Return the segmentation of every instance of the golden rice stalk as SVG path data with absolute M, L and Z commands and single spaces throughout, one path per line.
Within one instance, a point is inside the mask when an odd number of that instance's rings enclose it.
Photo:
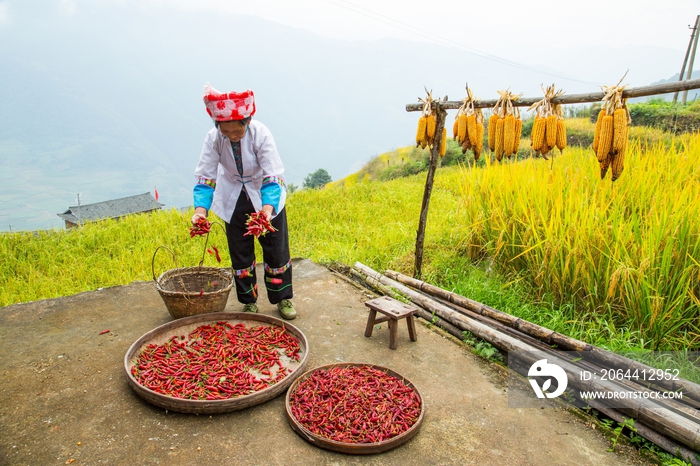
M 459 116 L 458 123 L 458 142 L 463 143 L 465 139 L 467 136 L 467 115 L 463 113 Z
M 422 144 L 425 138 L 426 132 L 427 119 L 424 115 L 419 118 L 418 122 L 418 126 L 416 136 L 416 147 Z
M 429 143 L 432 142 L 435 136 L 436 124 L 436 119 L 435 115 L 431 114 L 431 115 L 427 117 L 426 131 L 426 135 Z
M 556 146 L 557 138 L 557 118 L 555 114 L 550 114 L 546 119 L 546 135 L 547 147 L 552 148 Z
M 458 124 L 459 118 L 456 118 L 453 125 L 453 140 L 456 140 L 458 136 Z
M 474 151 L 475 160 L 478 160 L 479 156 L 483 150 L 483 144 L 484 134 L 485 130 L 483 124 L 477 124 L 476 127 L 477 138 L 476 142 L 473 146 L 473 153 Z
M 566 133 L 566 128 L 565 124 L 564 119 L 558 119 L 557 124 L 557 130 L 556 147 L 562 152 L 566 147 L 567 142 Z
M 622 107 L 615 110 L 613 114 L 614 128 L 613 144 L 612 146 L 613 152 L 619 152 L 626 145 L 628 134 L 627 108 Z M 613 167 L 614 169 L 614 162 Z
M 488 145 L 490 150 L 493 151 L 495 150 L 496 131 L 497 123 L 499 120 L 499 116 L 495 113 L 490 116 L 488 126 Z
M 601 180 L 603 180 L 611 163 L 612 157 L 612 155 L 608 154 L 602 162 L 599 162 L 600 168 L 600 174 Z
M 519 117 L 515 121 L 515 135 L 513 147 L 513 154 L 517 156 L 520 144 L 520 141 L 522 133 L 522 121 Z
M 601 111 L 599 112 L 594 133 L 593 148 L 594 153 L 597 154 L 598 145 L 600 130 L 602 124 L 603 116 L 604 118 L 607 114 L 605 109 L 601 109 Z
M 443 126 L 441 140 L 440 139 L 439 153 L 440 157 L 444 156 L 446 152 L 447 140 L 447 131 L 445 127 Z
M 498 118 L 496 123 L 495 134 L 495 141 L 494 150 L 497 160 L 500 161 L 505 153 L 504 148 L 504 128 L 505 118 Z
M 602 162 L 606 158 L 612 147 L 614 126 L 613 115 L 605 115 L 601 123 L 600 132 L 598 140 L 597 152 L 596 153 L 598 162 Z
M 476 125 L 477 127 L 476 118 L 476 114 L 472 114 L 467 117 L 467 135 L 469 138 L 472 146 L 476 145 L 477 139 L 477 132 Z
M 546 119 L 537 115 L 534 120 L 531 135 L 531 144 L 534 151 L 540 151 L 544 143 L 546 124 Z
M 616 155 L 611 155 L 612 159 L 611 163 L 612 173 L 612 182 L 616 181 L 622 173 L 624 169 L 624 163 L 627 144 L 627 140 L 625 139 L 622 147 L 614 154 Z
M 513 153 L 514 144 L 515 136 L 515 116 L 512 114 L 508 114 L 504 119 L 503 129 L 504 133 L 504 152 L 507 157 L 511 157 Z

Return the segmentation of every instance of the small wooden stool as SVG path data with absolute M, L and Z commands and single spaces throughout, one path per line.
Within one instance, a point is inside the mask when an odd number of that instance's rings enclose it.
M 399 319 L 406 318 L 410 340 L 417 341 L 417 337 L 413 315 L 418 309 L 410 305 L 401 302 L 390 297 L 385 296 L 365 302 L 365 305 L 370 309 L 365 333 L 365 337 L 371 337 L 373 331 L 374 325 L 388 321 L 390 333 L 390 349 L 395 350 L 397 347 L 397 331 Z M 384 314 L 384 316 L 377 318 L 377 312 Z

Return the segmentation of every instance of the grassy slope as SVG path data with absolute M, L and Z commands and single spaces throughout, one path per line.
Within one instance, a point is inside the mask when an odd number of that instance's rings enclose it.
M 532 279 L 507 267 L 512 258 L 502 257 L 505 263 L 478 262 L 482 252 L 497 242 L 482 238 L 475 244 L 474 206 L 463 200 L 470 195 L 464 184 L 477 182 L 489 173 L 518 172 L 512 163 L 502 167 L 471 171 L 458 167 L 443 167 L 438 170 L 432 197 L 426 235 L 423 274 L 424 279 L 502 310 L 588 342 L 613 349 L 648 347 L 649 342 L 630 329 L 629 321 L 607 311 L 593 310 L 579 300 L 566 299 L 566 291 L 556 290 L 553 295 L 531 287 Z M 152 278 L 151 260 L 157 246 L 164 245 L 173 249 L 181 266 L 197 265 L 202 256 L 202 238 L 190 239 L 188 233 L 189 214 L 172 211 L 86 225 L 77 230 L 67 231 L 57 230 L 39 234 L 17 233 L 0 235 L 0 305 L 59 296 Z M 349 183 L 337 183 L 322 190 L 302 190 L 291 195 L 288 202 L 292 254 L 323 263 L 338 261 L 350 265 L 358 260 L 380 271 L 391 268 L 408 274 L 412 272 L 415 234 L 425 179 L 424 172 L 413 176 L 382 182 L 362 181 L 368 176 L 357 177 Z M 167 251 L 160 250 L 155 261 L 156 274 L 175 266 Z M 210 241 L 226 251 L 223 233 L 216 229 Z M 697 335 L 677 335 L 674 346 L 693 341 Z M 582 125 L 581 131 L 590 131 L 591 123 L 573 121 L 572 125 Z M 532 162 L 541 170 L 544 160 L 523 162 L 524 169 Z M 514 243 L 509 248 L 517 255 L 523 251 Z M 214 259 L 206 254 L 205 263 L 213 265 Z M 569 172 L 565 168 L 556 172 L 559 177 Z M 566 158 L 556 158 L 558 168 Z M 523 195 L 514 191 L 514 202 Z M 577 157 L 588 160 L 582 152 Z

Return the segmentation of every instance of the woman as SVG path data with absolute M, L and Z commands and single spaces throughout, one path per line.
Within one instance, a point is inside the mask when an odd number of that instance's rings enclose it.
M 226 231 L 238 301 L 244 304 L 243 312 L 257 312 L 257 296 L 256 268 L 253 235 L 247 235 L 246 219 L 255 212 L 265 212 L 275 230 L 257 238 L 263 249 L 265 285 L 270 303 L 275 304 L 283 318 L 290 320 L 296 318 L 296 312 L 290 300 L 293 296 L 292 287 L 292 267 L 289 250 L 285 207 L 286 189 L 282 175 L 284 168 L 271 133 L 264 124 L 251 119 L 256 110 L 253 91 L 220 93 L 207 84 L 205 88 L 204 102 L 209 115 L 214 121 L 215 126 L 207 133 L 195 172 L 197 182 L 194 188 L 195 213 L 191 220 L 194 225 L 201 218 L 205 218 L 210 210 L 226 221 Z

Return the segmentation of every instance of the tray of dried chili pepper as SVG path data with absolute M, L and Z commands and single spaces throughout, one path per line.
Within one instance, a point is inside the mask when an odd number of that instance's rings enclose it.
M 339 363 L 315 368 L 298 377 L 292 384 L 286 395 L 286 411 L 289 423 L 293 430 L 304 439 L 321 448 L 349 454 L 375 454 L 398 447 L 418 434 L 424 415 L 424 403 L 416 387 L 401 375 L 387 368 L 378 365 L 357 363 Z
M 271 316 L 247 313 L 212 313 L 187 317 L 167 323 L 145 334 L 131 345 L 124 358 L 124 365 L 129 385 L 145 400 L 157 406 L 174 411 L 188 413 L 221 413 L 242 409 L 265 402 L 283 393 L 298 376 L 303 373 L 307 363 L 308 341 L 300 330 L 287 322 Z

